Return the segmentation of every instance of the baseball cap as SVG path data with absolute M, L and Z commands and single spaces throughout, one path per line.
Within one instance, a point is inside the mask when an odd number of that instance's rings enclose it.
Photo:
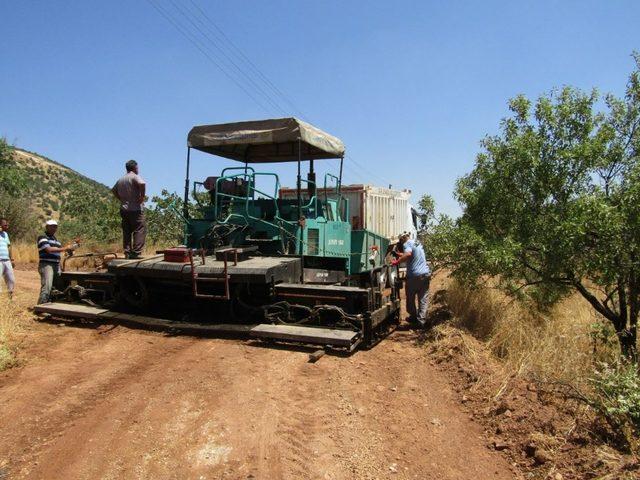
M 58 224 L 59 223 L 55 220 L 52 219 L 48 220 L 47 220 L 45 224 L 47 226 L 57 226 Z

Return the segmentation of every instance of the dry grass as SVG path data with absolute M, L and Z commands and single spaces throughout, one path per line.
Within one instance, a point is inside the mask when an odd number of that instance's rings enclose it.
M 38 263 L 38 252 L 35 241 L 33 243 L 19 242 L 14 242 L 12 245 L 12 254 L 15 261 L 21 263 Z
M 495 288 L 485 287 L 472 291 L 450 279 L 446 289 L 446 299 L 456 325 L 470 331 L 473 335 L 487 343 L 493 353 L 500 358 L 510 371 L 519 374 L 532 374 L 544 380 L 581 383 L 593 373 L 594 364 L 599 361 L 611 361 L 615 358 L 617 345 L 607 333 L 606 322 L 599 318 L 582 298 L 576 295 L 565 300 L 547 314 L 542 314 L 513 301 Z
M 25 324 L 30 319 L 30 315 L 26 309 L 27 304 L 30 300 L 27 293 L 16 295 L 12 301 L 7 297 L 6 292 L 0 293 L 0 372 L 17 364 L 17 346 Z

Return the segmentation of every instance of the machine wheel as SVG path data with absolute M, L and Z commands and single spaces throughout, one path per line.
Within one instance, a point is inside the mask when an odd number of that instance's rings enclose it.
M 118 278 L 117 297 L 118 301 L 136 309 L 146 309 L 149 305 L 149 294 L 148 289 L 143 280 L 135 276 L 130 276 L 126 277 Z

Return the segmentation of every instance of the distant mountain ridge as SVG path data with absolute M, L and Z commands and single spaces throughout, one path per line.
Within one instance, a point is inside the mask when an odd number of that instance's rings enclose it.
M 80 192 L 84 195 L 91 191 L 91 198 L 87 198 L 86 202 L 95 202 L 112 201 L 112 195 L 109 187 L 81 174 L 66 166 L 42 155 L 19 148 L 13 147 L 12 165 L 27 178 L 27 190 L 23 196 L 32 200 L 31 206 L 35 215 L 41 220 L 49 218 L 60 218 L 63 204 Z M 66 209 L 66 216 L 71 218 L 74 214 Z

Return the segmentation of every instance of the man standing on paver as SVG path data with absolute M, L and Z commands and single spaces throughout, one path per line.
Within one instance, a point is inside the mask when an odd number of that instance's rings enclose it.
M 407 262 L 406 281 L 406 309 L 409 316 L 409 322 L 423 328 L 427 327 L 428 292 L 429 288 L 431 272 L 427 263 L 423 247 L 419 241 L 410 239 L 408 233 L 404 233 L 399 236 L 398 253 L 400 254 L 397 259 L 392 261 L 392 265 L 396 265 Z
M 5 218 L 0 218 L 0 275 L 4 280 L 7 287 L 9 298 L 12 297 L 15 285 L 15 279 L 13 269 L 14 264 L 11 252 L 11 244 L 8 232 L 9 226 L 9 221 Z
M 144 216 L 144 201 L 146 190 L 146 183 L 139 174 L 138 163 L 134 160 L 129 160 L 125 165 L 127 173 L 118 180 L 112 189 L 113 194 L 119 201 L 121 205 L 120 214 L 122 222 L 123 242 L 124 252 L 127 258 L 140 258 L 144 247 L 146 236 L 146 224 Z
M 38 304 L 48 303 L 50 299 L 51 292 L 60 274 L 60 261 L 62 252 L 71 252 L 77 248 L 77 242 L 63 246 L 55 236 L 58 228 L 58 223 L 54 220 L 48 220 L 45 224 L 45 234 L 38 237 L 37 243 L 39 254 L 39 265 L 38 269 L 41 280 L 41 287 Z

